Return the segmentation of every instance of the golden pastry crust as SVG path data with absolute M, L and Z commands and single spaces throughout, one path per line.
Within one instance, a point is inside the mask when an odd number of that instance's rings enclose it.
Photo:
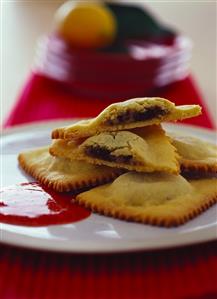
M 78 161 L 70 161 L 67 159 L 54 157 L 50 155 L 48 151 L 48 147 L 44 147 L 22 153 L 19 154 L 18 159 L 20 165 L 22 169 L 41 183 L 59 192 L 71 191 L 76 192 L 82 189 L 100 185 L 111 181 L 115 178 L 121 173 L 120 169 L 111 168 L 106 166 L 97 166 L 88 164 L 84 162 Z
M 137 222 L 154 225 L 168 227 L 173 227 L 183 224 L 201 213 L 217 202 L 217 178 L 201 179 L 188 181 L 181 176 L 177 176 L 165 174 L 141 174 L 133 172 L 129 172 L 120 176 L 112 183 L 101 186 L 80 194 L 76 197 L 76 201 L 95 212 L 108 216 L 129 221 Z
M 177 160 L 177 154 L 174 146 L 172 146 L 169 139 L 165 134 L 161 126 L 147 126 L 149 127 L 139 128 L 129 131 L 104 132 L 94 136 L 92 136 L 81 142 L 76 139 L 70 140 L 63 139 L 55 140 L 50 148 L 50 153 L 55 156 L 63 157 L 73 159 L 83 160 L 89 163 L 102 165 L 106 165 L 111 167 L 122 168 L 130 170 L 135 170 L 141 172 L 163 171 L 177 174 L 179 171 L 179 164 Z
M 194 137 L 186 136 L 177 133 L 171 132 L 172 133 L 167 133 L 170 138 L 173 145 L 175 146 L 180 157 L 181 170 L 185 173 L 193 173 L 191 172 L 198 173 L 196 172 L 205 173 L 217 173 L 217 146 Z
M 112 104 L 106 108 L 95 118 L 78 122 L 69 126 L 53 130 L 52 135 L 52 139 L 60 139 L 81 138 L 95 135 L 101 132 L 116 131 L 124 130 L 158 124 L 164 121 L 175 121 L 196 116 L 201 114 L 201 107 L 197 105 L 191 105 L 175 106 L 175 104 L 165 99 L 156 97 L 154 98 L 138 98 L 132 99 L 122 102 Z

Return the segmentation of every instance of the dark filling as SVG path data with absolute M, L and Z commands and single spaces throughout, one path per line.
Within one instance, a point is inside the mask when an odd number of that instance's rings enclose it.
M 154 118 L 158 118 L 168 113 L 168 111 L 158 106 L 154 106 L 152 107 L 146 108 L 142 111 L 138 111 L 128 110 L 123 113 L 119 114 L 116 118 L 117 119 L 110 119 L 105 122 L 109 125 L 117 125 L 122 123 L 126 123 L 142 121 L 149 120 Z
M 136 122 L 137 121 L 150 120 L 150 119 L 159 117 L 164 115 L 167 114 L 167 111 L 164 109 L 158 106 L 154 106 L 156 107 L 151 107 L 143 111 L 138 112 L 134 112 L 133 116 L 133 120 L 134 118 Z
M 101 159 L 107 161 L 121 163 L 127 163 L 131 162 L 132 158 L 132 156 L 130 155 L 126 155 L 128 156 L 121 155 L 117 157 L 117 156 L 112 155 L 111 151 L 106 148 L 104 148 L 97 146 L 88 146 L 90 147 L 86 147 L 85 152 L 88 156 L 90 156 L 94 158 Z

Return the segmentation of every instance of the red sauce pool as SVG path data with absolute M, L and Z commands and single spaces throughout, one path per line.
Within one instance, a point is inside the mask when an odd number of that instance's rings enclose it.
M 86 218 L 92 213 L 84 208 L 73 203 L 73 195 L 69 193 L 58 193 L 43 186 L 35 182 L 31 183 L 24 183 L 3 188 L 0 192 L 0 222 L 19 225 L 34 226 L 43 226 L 57 224 L 64 224 L 78 221 Z

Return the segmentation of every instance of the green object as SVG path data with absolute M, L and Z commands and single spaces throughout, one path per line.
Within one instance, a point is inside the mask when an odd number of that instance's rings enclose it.
M 100 52 L 115 53 L 128 53 L 128 47 L 123 43 L 119 41 L 116 41 L 116 42 L 112 44 L 113 45 L 107 47 L 103 49 L 99 49 Z
M 170 37 L 174 36 L 174 32 L 162 25 L 152 16 L 147 12 L 145 10 L 134 5 L 126 5 L 105 3 L 109 7 L 116 17 L 117 22 L 118 26 L 118 39 L 128 39 L 133 38 L 131 39 L 148 38 L 163 38 Z

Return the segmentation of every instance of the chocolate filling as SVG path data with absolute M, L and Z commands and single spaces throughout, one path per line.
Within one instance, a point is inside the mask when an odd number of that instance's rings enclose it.
M 132 156 L 130 155 L 123 156 L 125 155 L 116 156 L 112 155 L 111 151 L 104 147 L 94 146 L 93 146 L 86 147 L 85 152 L 88 156 L 89 156 L 107 161 L 121 163 L 130 163 L 132 159 Z
M 126 123 L 142 121 L 149 120 L 153 118 L 159 118 L 162 116 L 167 114 L 169 112 L 163 108 L 159 106 L 151 106 L 153 107 L 144 108 L 144 109 L 145 110 L 139 111 L 128 110 L 123 113 L 121 113 L 114 119 L 108 119 L 106 122 L 107 125 L 117 125 L 122 123 Z

